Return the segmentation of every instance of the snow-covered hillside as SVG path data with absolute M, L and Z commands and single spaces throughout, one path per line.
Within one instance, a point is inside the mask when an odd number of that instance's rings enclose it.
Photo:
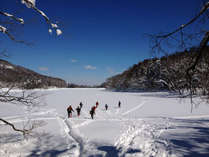
M 1 103 L 0 116 L 13 123 L 18 127 L 22 128 L 30 122 L 37 123 L 38 126 L 31 135 L 25 138 L 20 134 L 11 130 L 11 128 L 0 123 L 0 157 L 15 157 L 19 156 L 24 157 L 34 157 L 38 156 L 49 157 L 115 157 L 142 157 L 191 156 L 209 156 L 209 106 L 202 102 L 190 113 L 191 104 L 189 99 L 178 99 L 176 95 L 163 92 L 143 93 L 111 92 L 104 89 L 50 89 L 48 90 L 36 90 L 37 93 L 45 95 L 41 100 L 43 105 L 31 110 L 23 106 Z M 73 105 L 74 111 L 81 101 L 84 103 L 80 117 L 77 117 L 75 110 L 72 118 L 68 119 L 66 110 L 69 104 Z M 99 105 L 96 111 L 95 119 L 91 120 L 89 112 L 94 104 L 98 101 Z M 117 106 L 119 99 L 121 102 L 121 108 Z M 109 105 L 108 111 L 105 110 L 105 104 Z M 197 104 L 200 101 L 196 99 Z

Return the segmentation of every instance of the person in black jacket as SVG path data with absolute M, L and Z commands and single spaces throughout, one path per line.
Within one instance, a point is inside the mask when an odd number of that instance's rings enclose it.
M 76 108 L 77 114 L 78 118 L 80 115 L 81 108 L 79 106 Z
M 80 110 L 83 106 L 83 103 L 81 101 L 80 104 L 79 103 L 80 106 Z
M 105 105 L 105 109 L 107 110 L 108 109 L 108 105 L 106 103 Z
M 68 118 L 71 118 L 72 116 L 72 112 L 74 112 L 74 111 L 71 105 L 69 105 L 69 107 L 67 109 L 68 114 Z
M 119 100 L 118 105 L 119 109 L 121 106 L 121 102 Z

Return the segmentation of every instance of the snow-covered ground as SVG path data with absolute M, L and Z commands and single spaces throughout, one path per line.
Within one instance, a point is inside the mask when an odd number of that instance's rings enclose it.
M 209 156 L 209 105 L 202 102 L 196 106 L 192 113 L 190 113 L 191 105 L 189 99 L 179 99 L 176 95 L 163 92 L 136 93 L 120 92 L 111 92 L 104 89 L 53 89 L 49 90 L 35 90 L 37 93 L 45 96 L 41 98 L 42 106 L 37 107 L 30 110 L 26 107 L 19 105 L 1 103 L 0 117 L 14 123 L 16 127 L 22 128 L 31 123 L 38 125 L 29 136 L 25 137 L 18 133 L 13 131 L 10 127 L 0 123 L 0 157 L 87 157 L 161 157 L 172 156 L 170 157 L 191 156 L 197 157 L 204 156 Z M 73 117 L 68 120 L 66 109 L 70 103 L 75 109 L 79 104 L 81 100 L 84 104 L 81 112 L 81 116 L 77 117 L 76 112 L 73 113 Z M 91 119 L 89 113 L 90 108 L 95 104 L 98 100 L 99 106 L 96 110 L 95 119 Z M 121 109 L 117 106 L 119 99 L 121 102 Z M 105 111 L 105 104 L 109 104 L 109 109 Z M 196 99 L 197 104 L 200 102 Z

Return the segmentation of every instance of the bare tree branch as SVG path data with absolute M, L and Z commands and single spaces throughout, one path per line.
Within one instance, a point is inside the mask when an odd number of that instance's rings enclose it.
M 188 22 L 187 23 L 182 25 L 175 30 L 167 34 L 161 35 L 156 36 L 156 38 L 166 38 L 173 35 L 174 34 L 180 31 L 188 26 L 194 22 L 202 15 L 206 12 L 209 7 L 209 2 L 206 2 L 206 3 L 201 10 L 198 15 L 197 15 Z
M 14 86 L 11 86 L 8 90 L 4 91 L 1 88 L 0 93 L 0 102 L 17 104 L 21 104 L 25 106 L 30 110 L 31 108 L 40 104 L 40 97 L 45 95 L 38 95 L 34 92 L 27 91 L 27 92 L 24 91 L 15 93 L 12 90 Z M 2 11 L 0 11 L 0 15 L 7 17 L 8 20 L 9 18 L 9 21 L 5 23 L 1 23 L 0 26 L 0 32 L 6 35 L 11 40 L 19 43 L 23 43 L 27 45 L 30 45 L 30 43 L 28 43 L 22 40 L 17 40 L 11 33 L 11 29 L 8 29 L 12 24 L 17 22 L 21 24 L 24 24 L 24 20 L 23 19 Z M 28 7 L 33 9 L 34 10 L 44 18 L 46 22 L 49 26 L 49 32 L 52 32 L 51 28 L 55 30 L 57 35 L 63 34 L 61 33 L 63 32 L 59 29 L 57 24 L 52 23 L 46 14 L 42 11 L 38 9 L 35 5 L 35 0 L 22 0 L 20 1 Z M 0 118 L 0 121 L 7 125 L 11 126 L 14 131 L 21 132 L 23 135 L 28 134 L 36 127 L 38 126 L 38 124 L 34 124 L 28 129 L 19 129 L 15 127 L 15 125 L 8 121 L 3 118 Z
M 177 43 L 175 44 L 177 45 L 172 47 L 176 47 L 183 48 L 185 49 L 189 44 L 191 47 L 192 40 L 196 40 L 194 39 L 201 34 L 201 35 L 205 32 L 203 31 L 207 32 L 209 30 L 204 30 L 204 31 L 200 29 L 198 33 L 196 33 L 194 32 L 189 35 L 186 34 L 184 30 L 190 25 L 197 21 L 200 17 L 207 14 L 209 9 L 209 2 L 207 1 L 203 6 L 199 13 L 185 24 L 183 24 L 175 30 L 165 34 L 166 33 L 162 33 L 155 35 L 151 34 L 147 34 L 147 35 L 150 39 L 151 47 L 152 52 L 159 52 L 166 53 L 167 50 L 164 48 L 167 48 L 162 45 L 166 43 L 164 42 L 167 41 L 171 39 L 173 44 Z M 194 35 L 191 35 L 192 34 Z M 168 47 L 168 44 L 167 45 Z
M 195 31 L 188 34 L 186 32 L 186 28 L 194 23 L 203 16 L 204 20 L 208 20 L 209 1 L 207 0 L 203 5 L 202 9 L 199 12 L 199 13 L 185 24 L 183 24 L 179 27 L 172 31 L 168 33 L 163 33 L 156 35 L 149 35 L 149 36 L 151 40 L 151 48 L 153 52 L 161 52 L 165 54 L 167 54 L 169 50 L 169 40 L 171 40 L 173 45 L 177 47 L 184 48 L 184 49 L 191 48 L 191 45 L 194 45 L 194 40 L 199 41 L 199 46 L 194 49 L 190 55 L 189 60 L 183 61 L 188 64 L 186 65 L 185 66 L 185 71 L 183 76 L 177 76 L 177 72 L 173 73 L 172 79 L 182 80 L 186 81 L 186 82 L 183 87 L 179 86 L 178 81 L 174 81 L 172 85 L 170 79 L 166 81 L 171 84 L 171 88 L 172 87 L 176 88 L 176 90 L 179 90 L 180 95 L 185 89 L 190 92 L 189 93 L 190 98 L 191 102 L 191 111 L 192 113 L 194 101 L 193 103 L 193 96 L 198 93 L 197 92 L 197 88 L 200 89 L 200 88 L 205 92 L 206 90 L 209 95 L 209 84 L 205 83 L 201 83 L 202 79 L 206 79 L 204 78 L 208 75 L 204 73 L 209 73 L 209 71 L 205 66 L 209 65 L 205 60 L 204 63 L 204 68 L 203 66 L 201 70 L 200 66 L 199 66 L 203 57 L 208 55 L 209 32 L 208 28 L 205 29 L 203 24 L 206 22 L 199 24 L 198 22 L 198 30 Z M 197 78 L 197 74 L 199 74 L 200 76 L 201 71 L 203 73 L 200 77 L 202 78 Z M 169 65 L 167 68 L 172 70 L 172 65 Z M 200 81 L 198 82 L 194 83 L 196 82 L 194 81 Z M 176 85 L 174 84 L 177 83 Z
M 192 65 L 188 68 L 186 72 L 187 72 L 187 74 L 188 76 L 190 71 L 195 69 L 196 66 L 200 60 L 203 55 L 203 53 L 206 48 L 209 41 L 209 31 L 207 32 L 206 32 L 204 37 L 201 42 L 197 52 L 198 55 L 197 56 L 194 63 L 192 64 L 194 65 Z
M 35 127 L 31 127 L 30 129 L 19 129 L 14 126 L 15 125 L 11 123 L 6 120 L 5 120 L 1 118 L 0 117 L 0 121 L 1 121 L 7 125 L 11 126 L 14 131 L 20 132 L 24 135 L 29 134 L 34 128 Z

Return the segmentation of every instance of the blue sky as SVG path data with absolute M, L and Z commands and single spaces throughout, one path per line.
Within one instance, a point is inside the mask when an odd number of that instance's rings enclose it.
M 138 62 L 151 57 L 150 53 L 148 38 L 144 35 L 147 33 L 157 33 L 172 30 L 187 21 L 199 11 L 201 0 L 111 0 L 37 0 L 36 6 L 42 10 L 50 17 L 53 22 L 59 22 L 59 25 L 63 32 L 62 36 L 50 35 L 48 32 L 48 27 L 43 18 L 38 15 L 32 10 L 27 8 L 18 1 L 15 4 L 14 0 L 4 0 L 0 7 L 1 9 L 11 13 L 15 13 L 26 20 L 24 27 L 17 26 L 15 33 L 16 38 L 31 42 L 33 46 L 28 46 L 16 43 L 11 41 L 0 33 L 0 40 L 2 49 L 6 49 L 11 57 L 6 59 L 14 63 L 29 68 L 39 73 L 56 77 L 60 77 L 68 82 L 82 84 L 99 84 L 105 81 L 105 79 L 121 72 L 125 70 Z

